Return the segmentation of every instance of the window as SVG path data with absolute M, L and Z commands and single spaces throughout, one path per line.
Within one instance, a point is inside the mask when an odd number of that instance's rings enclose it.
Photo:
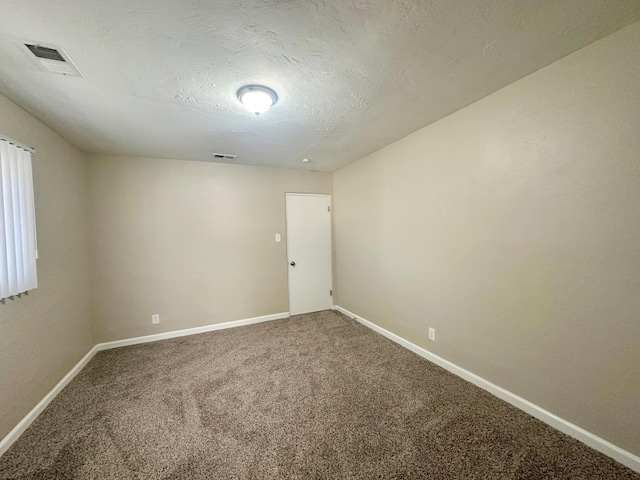
M 0 137 L 0 300 L 22 293 L 37 287 L 36 260 L 37 254 L 34 203 L 31 158 L 31 150 L 21 146 L 7 138 Z

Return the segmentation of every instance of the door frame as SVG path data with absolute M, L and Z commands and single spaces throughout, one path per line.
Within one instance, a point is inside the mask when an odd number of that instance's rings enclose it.
M 329 212 L 330 216 L 329 229 L 330 240 L 329 244 L 330 252 L 330 263 L 329 267 L 330 274 L 331 308 L 332 310 L 334 308 L 333 293 L 333 263 L 334 261 L 333 246 L 334 241 L 333 236 L 333 213 L 332 194 L 322 193 L 309 193 L 285 192 L 285 229 L 286 251 L 287 279 L 287 297 L 289 314 L 291 315 L 290 274 L 289 261 L 289 243 L 287 217 L 287 196 L 319 196 L 328 198 L 330 210 Z

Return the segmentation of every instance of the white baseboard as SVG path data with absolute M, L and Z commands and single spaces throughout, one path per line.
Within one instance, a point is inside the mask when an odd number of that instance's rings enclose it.
M 125 346 L 151 342 L 178 337 L 260 323 L 290 317 L 288 312 L 274 314 L 193 328 L 127 339 L 96 344 L 56 385 L 0 442 L 0 456 L 2 456 L 72 379 L 78 374 L 97 352 L 104 350 Z
M 57 395 L 82 369 L 94 356 L 98 350 L 95 345 L 89 351 L 42 399 L 0 442 L 0 456 L 2 456 L 9 448 L 22 434 L 32 423 Z
M 335 304 L 333 308 L 338 311 L 393 341 L 454 374 L 470 382 L 560 431 L 578 440 L 600 452 L 610 457 L 640 474 L 640 457 L 629 452 L 576 425 L 569 422 L 525 399 L 449 361 L 444 359 L 369 321 Z
M 174 331 L 126 339 L 96 344 L 98 351 L 138 344 L 151 342 L 213 331 L 243 326 L 286 318 L 290 316 L 288 311 L 280 313 L 227 322 L 199 327 Z

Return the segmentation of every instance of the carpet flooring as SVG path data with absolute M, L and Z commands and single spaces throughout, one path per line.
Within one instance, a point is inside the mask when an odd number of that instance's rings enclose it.
M 0 460 L 0 479 L 11 479 L 483 479 L 640 479 L 634 472 L 336 312 L 326 311 L 260 324 L 99 352 Z

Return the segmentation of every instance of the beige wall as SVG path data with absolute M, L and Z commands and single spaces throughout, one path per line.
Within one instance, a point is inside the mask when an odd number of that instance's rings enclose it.
M 335 277 L 336 303 L 636 454 L 640 454 L 640 52 L 640 23 L 636 23 L 398 142 L 334 173 Z M 426 340 L 429 325 L 437 329 L 437 342 Z
M 183 161 L 117 157 L 90 155 L 89 176 L 96 340 L 101 342 L 212 324 L 288 311 L 286 242 L 285 237 L 285 192 L 331 193 L 331 174 L 302 171 Z M 150 316 L 155 313 L 160 314 L 161 324 L 152 326 Z M 284 241 L 275 244 L 274 233 L 281 233 Z
M 33 170 L 39 254 L 37 265 L 39 287 L 28 294 L 0 302 L 0 439 L 4 437 L 81 358 L 94 345 L 91 318 L 91 302 L 85 161 L 82 153 L 42 123 L 0 94 L 0 133 L 37 149 L 33 159 Z

